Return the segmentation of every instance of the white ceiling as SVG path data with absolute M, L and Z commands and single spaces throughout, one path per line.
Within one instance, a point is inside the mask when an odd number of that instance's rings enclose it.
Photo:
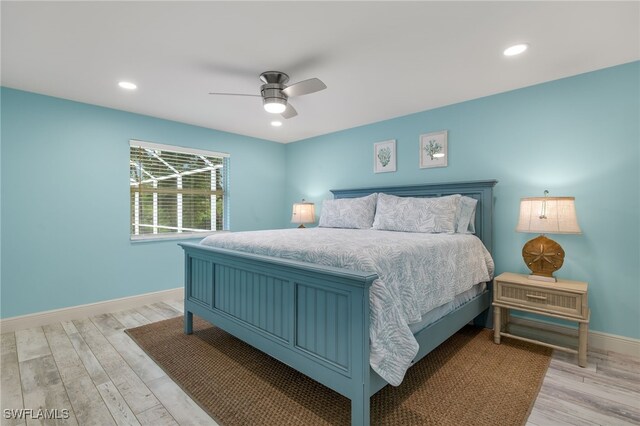
M 2 82 L 5 86 L 281 142 L 293 141 L 628 62 L 640 59 L 640 2 L 198 2 L 1 2 Z M 300 114 L 277 129 L 268 124 L 274 116 L 264 111 L 259 98 L 209 96 L 210 90 L 259 94 L 259 74 L 267 69 L 288 72 L 292 83 L 316 76 L 326 83 L 328 90 L 290 100 Z M 527 42 L 532 47 L 520 57 L 504 58 L 503 49 L 517 42 Z M 119 80 L 134 81 L 140 89 L 131 93 L 116 87 Z

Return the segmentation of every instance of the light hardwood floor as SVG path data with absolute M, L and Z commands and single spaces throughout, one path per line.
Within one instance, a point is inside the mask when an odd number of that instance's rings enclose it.
M 63 424 L 67 425 L 217 425 L 214 421 L 195 403 L 124 333 L 125 329 L 181 315 L 183 302 L 177 300 L 148 305 L 133 309 L 1 335 L 1 425 Z M 615 425 L 640 424 L 640 359 L 619 354 L 589 352 L 588 368 L 577 367 L 575 356 L 556 351 L 527 425 L 532 426 L 561 425 Z M 41 407 L 68 411 L 70 418 L 49 421 L 7 419 L 4 410 Z

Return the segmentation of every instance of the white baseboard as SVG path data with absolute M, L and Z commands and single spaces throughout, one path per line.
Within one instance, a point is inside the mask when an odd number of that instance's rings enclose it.
M 636 339 L 607 333 L 590 330 L 588 334 L 588 350 L 592 350 L 598 352 L 606 352 L 610 351 L 622 354 L 634 356 L 640 358 L 640 339 Z M 535 320 L 526 318 L 511 317 L 510 322 L 534 328 L 538 328 L 543 330 L 566 334 L 570 333 L 576 329 L 544 321 Z
M 19 330 L 42 326 L 59 322 L 85 318 L 93 316 L 141 306 L 148 304 L 169 300 L 173 300 L 183 298 L 184 290 L 181 286 L 180 288 L 171 289 L 138 295 L 82 305 L 18 316 L 2 319 L 0 319 L 0 329 L 1 333 L 13 332 Z

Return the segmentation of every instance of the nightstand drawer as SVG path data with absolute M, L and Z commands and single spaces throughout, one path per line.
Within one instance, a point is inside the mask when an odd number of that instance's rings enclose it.
M 531 286 L 522 286 L 517 284 L 502 282 L 497 282 L 496 290 L 494 301 L 517 305 L 547 312 L 570 315 L 579 318 L 583 318 L 587 315 L 583 310 L 583 294 L 573 293 L 559 290 L 555 291 L 551 289 L 532 288 Z

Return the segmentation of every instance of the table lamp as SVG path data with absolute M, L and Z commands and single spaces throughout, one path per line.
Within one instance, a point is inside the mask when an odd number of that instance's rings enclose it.
M 552 273 L 561 268 L 566 253 L 558 243 L 546 237 L 545 234 L 580 234 L 581 230 L 577 222 L 574 197 L 548 197 L 549 192 L 544 190 L 545 197 L 538 197 L 522 198 L 520 204 L 519 220 L 516 228 L 516 232 L 533 233 L 538 233 L 542 234 L 526 243 L 522 249 L 522 253 L 525 263 L 532 273 L 528 278 L 550 282 L 557 282 Z
M 304 224 L 315 223 L 315 210 L 314 203 L 308 202 L 303 199 L 298 203 L 294 203 L 292 212 L 291 223 L 296 223 L 300 224 L 297 228 L 305 228 Z

